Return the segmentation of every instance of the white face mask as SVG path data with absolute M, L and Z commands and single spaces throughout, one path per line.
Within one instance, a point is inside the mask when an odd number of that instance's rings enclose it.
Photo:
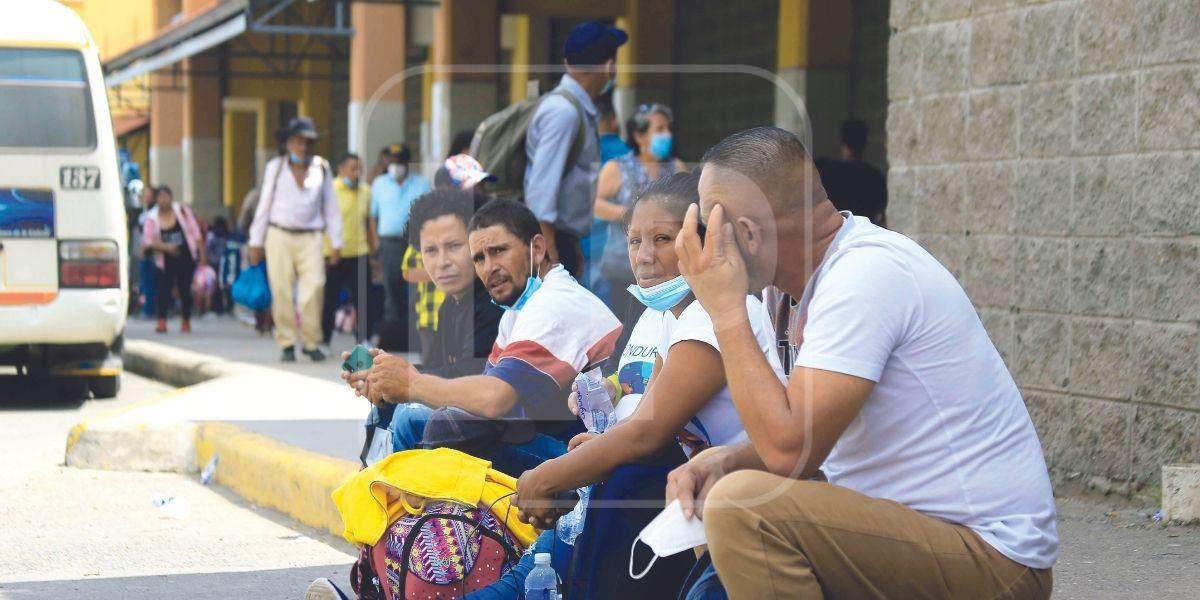
M 707 540 L 703 524 L 699 518 L 684 516 L 679 500 L 675 500 L 669 505 L 642 530 L 634 541 L 631 550 L 629 570 L 630 576 L 635 579 L 640 579 L 646 575 L 659 557 L 665 557 L 706 544 Z M 634 553 L 639 539 L 650 547 L 655 555 L 640 574 L 634 574 Z
M 388 167 L 388 173 L 398 181 L 403 180 L 406 176 L 408 172 L 408 167 L 405 165 L 392 163 Z

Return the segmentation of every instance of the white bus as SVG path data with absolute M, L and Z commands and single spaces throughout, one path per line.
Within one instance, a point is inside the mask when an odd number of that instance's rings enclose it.
M 128 303 L 127 232 L 114 135 L 97 48 L 84 24 L 71 9 L 47 0 L 27 0 L 6 4 L 0 23 L 0 365 L 14 365 L 24 376 L 62 379 L 81 392 L 85 384 L 97 398 L 117 395 L 122 367 L 120 356 Z

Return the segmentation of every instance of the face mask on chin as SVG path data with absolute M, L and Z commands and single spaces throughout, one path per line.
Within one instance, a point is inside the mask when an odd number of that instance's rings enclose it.
M 542 285 L 542 280 L 535 270 L 534 265 L 532 239 L 530 245 L 530 275 L 526 283 L 525 288 L 518 298 L 510 305 L 501 304 L 493 298 L 491 300 L 492 303 L 506 311 L 520 311 L 529 299 Z
M 640 287 L 637 283 L 628 286 L 627 290 L 648 308 L 661 312 L 669 310 L 678 304 L 690 292 L 690 288 L 683 276 L 679 276 L 647 288 Z
M 307 165 L 311 161 L 311 157 L 303 157 L 293 152 L 289 152 L 288 158 L 291 164 L 303 166 L 303 165 Z
M 406 177 L 408 173 L 408 169 L 407 165 L 396 164 L 394 163 L 388 166 L 388 172 L 395 180 L 400 181 Z
M 350 189 L 354 189 L 358 186 L 358 181 L 345 176 L 342 179 L 342 181 L 344 186 Z

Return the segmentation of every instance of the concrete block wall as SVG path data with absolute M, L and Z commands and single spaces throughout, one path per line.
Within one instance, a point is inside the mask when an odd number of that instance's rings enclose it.
M 1161 464 L 1200 460 L 1200 4 L 1194 0 L 891 0 L 889 54 L 887 140 L 890 198 L 889 225 L 919 240 L 960 279 L 1023 392 L 1055 477 L 1108 482 L 1128 491 L 1158 483 Z

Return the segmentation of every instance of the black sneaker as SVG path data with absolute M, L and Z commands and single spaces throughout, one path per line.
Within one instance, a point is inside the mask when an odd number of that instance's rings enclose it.
M 310 350 L 308 349 L 303 350 L 303 353 L 307 356 L 314 362 L 321 362 L 326 359 L 326 355 L 318 348 L 315 348 Z
M 282 350 L 282 352 L 280 360 L 283 362 L 295 362 L 296 360 L 295 350 L 294 346 L 288 346 Z

